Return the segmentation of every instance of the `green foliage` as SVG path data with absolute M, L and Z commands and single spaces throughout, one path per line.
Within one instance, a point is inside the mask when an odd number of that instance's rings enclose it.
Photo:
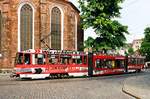
M 96 51 L 106 49 L 112 49 L 109 47 L 110 46 L 105 43 L 107 42 L 96 43 L 99 41 L 96 41 L 100 39 L 98 38 L 95 39 L 91 37 L 88 37 L 88 39 L 84 41 L 84 44 L 85 48 L 92 48 L 93 51 Z
M 128 54 L 131 55 L 135 54 L 134 53 L 134 51 L 132 47 L 131 46 L 128 50 Z
M 94 39 L 95 38 L 90 37 L 89 36 L 85 42 L 84 40 L 85 48 L 92 48 L 93 47 Z
M 79 0 L 80 6 L 82 12 L 81 15 L 83 28 L 86 28 L 84 29 L 91 27 L 93 28 L 98 36 L 95 41 L 95 46 L 98 46 L 98 48 L 102 48 L 100 47 L 107 46 L 109 49 L 110 47 L 114 49 L 114 48 L 123 46 L 126 39 L 124 35 L 125 33 L 128 34 L 127 27 L 128 26 L 124 26 L 117 21 L 113 19 L 116 17 L 119 17 L 120 13 L 119 10 L 122 8 L 118 5 L 124 1 L 122 0 Z
M 150 27 L 148 27 L 144 30 L 144 34 L 145 36 L 141 45 L 140 52 L 143 54 L 141 55 L 146 55 L 146 60 L 149 61 L 150 61 Z

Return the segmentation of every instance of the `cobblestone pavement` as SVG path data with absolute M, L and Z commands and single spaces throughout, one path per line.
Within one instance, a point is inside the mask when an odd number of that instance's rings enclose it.
M 19 80 L 11 79 L 7 76 L 2 75 L 1 77 L 0 75 L 0 99 L 134 99 L 129 96 L 123 93 L 122 90 L 122 84 L 124 80 L 125 79 L 129 77 L 134 77 L 136 74 L 126 74 L 124 75 L 120 75 L 106 76 L 90 78 L 79 78 L 63 79 L 59 79 L 39 80 Z M 144 73 L 140 73 L 136 75 L 144 75 Z
M 141 99 L 150 99 L 150 70 L 149 72 L 148 70 L 147 75 L 138 76 L 134 77 L 127 78 L 124 82 L 124 90 L 129 93 L 135 96 L 140 98 Z

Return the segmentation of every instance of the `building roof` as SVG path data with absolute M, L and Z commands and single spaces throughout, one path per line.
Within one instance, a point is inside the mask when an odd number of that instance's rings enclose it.
M 79 9 L 71 2 L 69 1 L 65 1 L 70 5 L 77 11 L 79 12 L 77 13 L 80 13 Z

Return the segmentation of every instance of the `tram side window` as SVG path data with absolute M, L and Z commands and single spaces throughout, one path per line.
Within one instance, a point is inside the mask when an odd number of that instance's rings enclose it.
M 136 64 L 137 63 L 137 59 L 135 58 L 133 58 L 132 61 L 133 64 Z
M 67 58 L 61 58 L 61 64 L 69 64 L 71 61 Z
M 59 59 L 58 55 L 52 54 L 48 54 L 49 64 L 58 64 L 59 63 Z
M 140 64 L 140 60 L 141 59 L 137 58 L 137 64 Z
M 112 68 L 113 66 L 113 61 L 111 60 L 106 60 L 105 63 L 105 65 L 106 63 L 105 68 Z
M 96 68 L 103 68 L 104 64 L 105 63 L 101 61 L 103 60 L 97 59 L 96 62 Z
M 24 54 L 24 63 L 26 64 L 30 64 L 30 54 Z
M 128 61 L 129 64 L 136 64 L 137 63 L 137 59 L 135 58 L 130 58 Z
M 145 59 L 143 57 L 141 60 L 141 64 L 144 64 L 145 63 Z
M 138 58 L 137 61 L 138 64 L 144 64 L 144 59 L 142 58 Z
M 71 55 L 67 55 L 63 54 L 60 56 L 60 63 L 63 64 L 72 64 L 73 62 L 72 58 L 71 60 Z
M 116 66 L 116 68 L 124 68 L 125 66 L 125 61 L 123 60 L 116 60 L 115 64 Z
M 72 56 L 73 62 L 73 64 L 82 64 L 82 56 Z
M 114 66 L 114 61 L 112 60 L 101 59 L 97 59 L 96 62 L 96 68 L 113 68 Z
M 35 64 L 45 64 L 46 63 L 45 60 L 45 55 L 43 54 L 35 54 Z
M 131 64 L 131 60 L 132 59 L 128 58 L 128 64 Z
M 77 64 L 82 64 L 82 56 L 80 56 L 77 60 Z
M 23 64 L 23 53 L 18 53 L 16 59 L 16 64 Z

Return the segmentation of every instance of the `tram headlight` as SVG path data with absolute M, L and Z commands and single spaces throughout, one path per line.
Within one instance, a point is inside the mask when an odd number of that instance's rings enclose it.
M 14 68 L 13 72 L 15 73 L 20 71 L 20 68 Z

